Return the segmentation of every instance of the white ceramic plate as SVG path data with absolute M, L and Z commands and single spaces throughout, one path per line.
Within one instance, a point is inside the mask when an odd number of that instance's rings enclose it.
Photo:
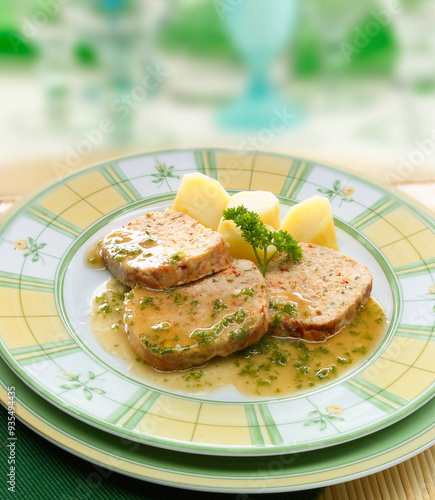
M 435 443 L 435 425 L 433 419 L 435 408 L 435 398 L 411 415 L 384 430 L 351 442 L 319 450 L 302 453 L 289 453 L 273 457 L 229 457 L 201 456 L 160 449 L 119 438 L 107 439 L 106 433 L 85 424 L 61 411 L 40 397 L 30 389 L 0 360 L 0 399 L 7 405 L 8 397 L 6 387 L 14 388 L 17 399 L 15 406 L 17 416 L 43 437 L 78 456 L 109 469 L 126 475 L 161 484 L 197 490 L 227 493 L 268 493 L 316 488 L 354 479 L 386 469 L 411 457 Z M 110 473 L 101 474 L 104 478 Z
M 433 396 L 435 383 L 433 328 L 434 306 L 435 233 L 432 219 L 396 196 L 354 175 L 329 167 L 289 157 L 218 150 L 197 150 L 155 153 L 117 160 L 85 170 L 61 180 L 24 203 L 7 219 L 0 232 L 0 315 L 1 351 L 8 364 L 29 386 L 56 406 L 100 429 L 149 444 L 188 452 L 234 455 L 270 455 L 290 451 L 297 452 L 339 444 L 379 430 L 410 414 Z M 314 194 L 322 194 L 330 199 L 337 228 L 340 250 L 367 265 L 374 277 L 373 295 L 389 313 L 390 327 L 380 347 L 366 362 L 330 384 L 297 395 L 272 398 L 247 398 L 231 387 L 204 396 L 173 392 L 127 373 L 125 362 L 103 350 L 89 327 L 90 301 L 95 288 L 108 277 L 104 272 L 96 273 L 84 265 L 83 257 L 90 244 L 111 229 L 149 210 L 159 210 L 171 205 L 183 173 L 200 171 L 216 178 L 229 190 L 252 189 L 270 190 L 280 197 L 283 215 L 289 206 Z

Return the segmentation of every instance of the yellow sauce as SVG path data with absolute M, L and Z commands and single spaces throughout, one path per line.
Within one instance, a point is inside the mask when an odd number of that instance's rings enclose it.
M 102 240 L 99 240 L 98 242 L 92 245 L 86 253 L 84 259 L 85 265 L 95 270 L 101 270 L 106 269 L 105 263 L 101 255 Z
M 131 347 L 127 339 L 122 318 L 124 307 L 122 298 L 126 288 L 114 280 L 110 280 L 93 301 L 94 305 L 91 321 L 92 329 L 105 350 L 128 361 L 129 365 L 128 371 L 145 382 L 163 389 L 190 393 L 200 396 L 213 392 L 221 387 L 231 385 L 247 396 L 280 396 L 307 390 L 335 380 L 364 361 L 377 347 L 385 334 L 388 324 L 385 312 L 380 304 L 372 298 L 362 307 L 353 321 L 336 335 L 323 342 L 311 343 L 296 339 L 275 338 L 267 335 L 257 343 L 225 358 L 214 358 L 205 365 L 180 372 L 159 372 L 140 359 Z
M 174 263 L 179 260 L 184 252 L 177 252 L 171 251 L 170 247 L 164 245 L 159 241 L 149 237 L 146 231 L 143 233 L 136 230 L 131 230 L 126 228 L 122 228 L 114 231 L 105 237 L 105 246 L 112 260 L 119 261 L 128 260 L 131 267 L 134 268 L 144 269 L 148 267 L 153 267 L 169 261 L 169 262 Z
M 306 317 L 314 314 L 314 310 L 310 301 L 302 296 L 302 294 L 294 292 L 288 291 L 275 291 L 273 294 L 273 301 L 280 301 L 284 304 L 289 303 L 294 304 L 296 308 L 298 319 L 302 316 Z

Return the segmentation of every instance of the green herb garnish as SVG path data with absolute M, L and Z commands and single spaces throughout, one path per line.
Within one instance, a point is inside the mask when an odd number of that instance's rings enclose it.
M 234 208 L 229 208 L 223 211 L 223 220 L 232 220 L 241 231 L 243 237 L 252 247 L 263 276 L 265 276 L 269 263 L 277 253 L 285 253 L 288 259 L 295 261 L 299 261 L 302 256 L 302 250 L 298 243 L 290 234 L 283 230 L 273 231 L 268 230 L 266 226 L 260 219 L 259 215 L 255 212 L 249 211 L 242 205 Z M 268 247 L 272 245 L 277 249 L 268 257 Z M 258 250 L 262 250 L 264 252 L 262 260 L 259 255 Z
M 275 314 L 272 318 L 272 325 L 273 327 L 278 326 L 281 322 L 282 324 L 283 319 L 281 315 L 279 314 Z
M 185 253 L 184 251 L 178 251 L 171 256 L 169 257 L 169 261 L 171 264 L 175 264 L 179 261 L 184 257 Z
M 295 317 L 297 313 L 297 307 L 295 304 L 291 303 L 287 303 L 282 301 L 276 300 L 271 299 L 269 303 L 269 307 L 271 310 L 275 310 L 288 316 Z
M 246 288 L 237 290 L 237 291 L 232 294 L 232 297 L 235 298 L 239 297 L 243 295 L 246 297 L 244 299 L 246 303 L 246 301 L 249 300 L 249 297 L 254 297 L 255 293 L 255 292 L 254 288 L 250 287 L 248 287 Z
M 155 307 L 154 300 L 152 297 L 142 297 L 140 300 L 140 305 L 141 305 L 140 309 L 142 310 L 146 308 L 147 306 L 154 307 Z
M 225 309 L 228 309 L 228 305 L 227 305 L 220 299 L 216 299 L 213 304 L 213 307 L 212 307 L 214 311 L 211 316 L 214 318 L 217 316 L 218 312 L 219 312 Z

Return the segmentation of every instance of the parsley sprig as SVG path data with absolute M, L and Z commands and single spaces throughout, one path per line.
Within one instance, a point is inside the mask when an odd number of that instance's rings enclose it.
M 264 277 L 271 261 L 277 253 L 285 253 L 287 258 L 296 262 L 300 260 L 302 256 L 302 250 L 298 243 L 290 234 L 283 230 L 273 231 L 268 230 L 266 226 L 261 220 L 258 214 L 247 210 L 242 204 L 240 206 L 223 210 L 223 220 L 232 220 L 241 230 L 242 235 L 246 242 L 252 246 L 261 271 Z M 273 245 L 276 250 L 268 257 L 268 247 Z M 260 257 L 258 250 L 263 250 L 263 258 Z

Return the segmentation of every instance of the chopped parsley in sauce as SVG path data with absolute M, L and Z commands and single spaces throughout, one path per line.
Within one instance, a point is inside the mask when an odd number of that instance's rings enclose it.
M 266 335 L 256 343 L 227 357 L 211 359 L 206 365 L 179 372 L 157 372 L 135 354 L 127 340 L 123 326 L 124 298 L 132 295 L 130 291 L 118 283 L 109 282 L 105 290 L 99 292 L 94 299 L 93 328 L 103 346 L 114 355 L 121 356 L 129 361 L 131 371 L 143 380 L 168 390 L 208 393 L 226 385 L 235 386 L 241 393 L 252 396 L 273 397 L 307 390 L 335 380 L 348 370 L 356 367 L 376 349 L 388 325 L 386 316 L 381 306 L 372 298 L 362 307 L 353 321 L 338 334 L 320 343 L 310 343 L 299 339 L 281 338 Z M 223 315 L 212 328 L 195 329 L 190 336 L 201 346 L 207 346 L 216 341 L 220 332 L 227 328 L 230 339 L 240 339 L 246 334 L 247 314 L 243 306 L 231 314 L 225 314 L 225 303 L 216 299 L 211 311 Z M 182 345 L 182 341 L 175 335 L 169 345 L 165 335 L 171 328 L 168 322 L 156 320 L 148 335 L 141 340 L 152 352 L 160 354 L 183 353 L 190 349 L 189 345 Z M 178 304 L 185 305 L 191 318 L 196 310 L 201 308 L 201 300 L 184 300 L 185 295 L 174 289 L 166 291 L 168 298 Z M 295 313 L 294 308 L 286 308 L 284 304 L 274 302 L 271 307 L 272 320 L 277 322 Z M 156 296 L 143 297 L 141 306 L 152 315 L 159 303 Z M 127 322 L 131 320 L 127 309 L 124 318 Z M 241 293 L 236 300 L 250 296 Z

